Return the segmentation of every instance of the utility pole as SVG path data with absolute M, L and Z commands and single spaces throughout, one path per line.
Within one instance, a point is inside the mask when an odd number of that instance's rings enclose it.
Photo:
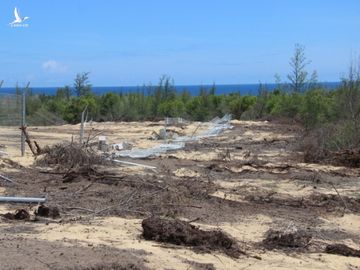
M 21 156 L 24 156 L 25 154 L 25 135 L 23 131 L 24 129 L 25 131 L 26 123 L 26 93 L 30 85 L 30 82 L 28 82 L 26 87 L 23 89 L 22 94 L 22 100 L 21 119 Z

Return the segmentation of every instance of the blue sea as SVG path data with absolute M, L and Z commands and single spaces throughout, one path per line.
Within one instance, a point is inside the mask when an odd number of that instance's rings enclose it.
M 222 85 L 215 85 L 216 89 L 214 93 L 219 94 L 240 93 L 242 95 L 257 95 L 259 90 L 259 84 L 226 84 Z M 149 89 L 148 87 L 136 86 L 111 86 L 101 87 L 93 86 L 92 89 L 95 94 L 100 95 L 110 92 L 121 93 L 128 93 L 140 91 L 144 91 L 146 95 Z M 205 88 L 210 89 L 213 85 L 179 85 L 175 86 L 177 91 L 181 92 L 185 90 L 189 91 L 193 95 L 198 95 L 201 88 Z M 31 90 L 33 94 L 39 94 L 54 95 L 59 87 L 32 87 Z M 319 84 L 323 87 L 329 89 L 329 90 L 337 88 L 340 84 L 340 82 L 323 82 Z M 14 94 L 16 91 L 15 87 L 11 88 L 7 87 L 0 88 L 0 93 Z M 277 84 L 263 84 L 269 91 L 274 90 Z

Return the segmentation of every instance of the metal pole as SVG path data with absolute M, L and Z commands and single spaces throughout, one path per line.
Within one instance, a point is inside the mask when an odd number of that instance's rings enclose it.
M 80 134 L 80 144 L 84 143 L 83 142 L 84 128 L 84 110 L 81 115 L 81 119 Z
M 156 167 L 147 165 L 145 165 L 137 163 L 130 162 L 117 160 L 113 159 L 112 161 L 116 162 L 117 163 L 125 164 L 126 165 L 130 165 L 142 167 L 150 169 L 156 169 Z
M 23 90 L 22 95 L 22 102 L 21 119 L 21 127 L 24 128 L 26 124 L 26 117 L 25 119 L 26 111 L 26 97 L 25 90 Z M 21 156 L 24 156 L 25 154 L 25 135 L 22 129 L 21 130 Z
M 46 198 L 42 198 L 24 197 L 0 197 L 0 202 L 6 202 L 23 203 L 44 203 L 46 202 Z
M 26 87 L 23 89 L 22 96 L 22 102 L 21 119 L 21 128 L 22 126 L 21 133 L 21 156 L 24 156 L 25 154 L 25 135 L 23 131 L 23 130 L 26 125 L 26 94 L 28 87 L 29 89 L 30 82 L 28 82 Z
M 164 130 L 165 131 L 164 133 L 165 139 L 164 137 L 165 141 L 165 144 L 167 144 L 167 117 L 165 117 L 165 121 Z
M 87 104 L 84 110 L 81 115 L 81 120 L 80 135 L 80 144 L 84 143 L 83 142 L 84 130 L 85 114 L 87 112 L 87 108 L 88 106 Z M 86 117 L 87 119 L 87 116 Z

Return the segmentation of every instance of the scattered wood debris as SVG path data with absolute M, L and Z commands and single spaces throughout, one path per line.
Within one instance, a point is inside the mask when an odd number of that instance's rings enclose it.
M 80 166 L 82 167 L 78 167 L 72 168 L 67 172 L 63 175 L 63 183 L 67 183 L 72 182 L 76 180 L 80 180 L 82 178 L 86 179 L 90 181 L 95 181 L 105 183 L 112 184 L 119 181 L 123 179 L 125 177 L 122 175 L 117 175 L 110 172 L 98 170 L 96 167 L 90 166 Z

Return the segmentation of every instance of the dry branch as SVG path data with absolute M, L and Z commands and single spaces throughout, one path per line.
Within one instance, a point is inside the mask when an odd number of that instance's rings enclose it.
M 28 145 L 33 155 L 36 156 L 40 153 L 35 150 L 34 146 L 26 129 L 28 128 L 25 126 L 23 126 L 19 128 L 22 130 L 22 131 L 25 137 L 25 141 Z
M 336 192 L 340 199 L 344 205 L 344 210 L 347 209 L 348 209 L 348 207 L 345 201 L 341 195 L 340 195 L 339 191 L 338 191 L 333 183 L 330 183 L 333 188 Z
M 9 182 L 14 183 L 14 181 L 13 181 L 7 177 L 6 177 L 2 175 L 0 175 L 0 178 L 4 180 Z

